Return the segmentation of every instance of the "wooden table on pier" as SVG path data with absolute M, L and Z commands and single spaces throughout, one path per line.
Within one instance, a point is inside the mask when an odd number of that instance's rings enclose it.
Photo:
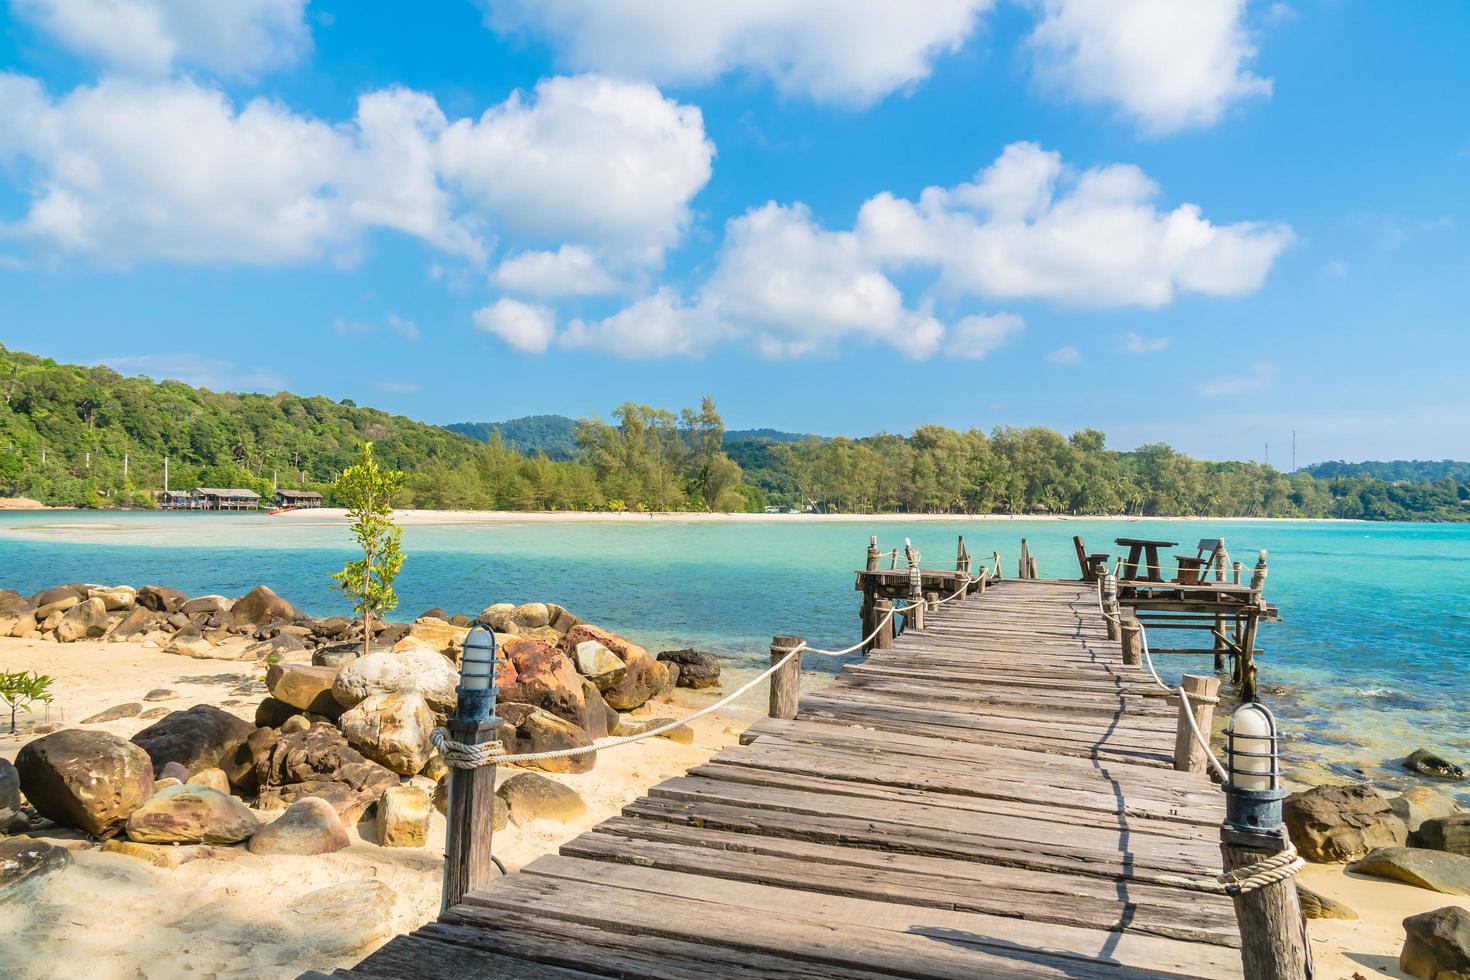
M 1241 969 L 1235 916 L 1229 899 L 1191 886 L 1218 872 L 1222 794 L 1201 775 L 1173 771 L 1176 707 L 1108 640 L 1092 583 L 1007 580 L 931 613 L 924 628 L 848 667 L 832 685 L 802 698 L 796 719 L 762 721 L 707 763 L 659 785 L 589 832 L 485 887 L 411 935 L 398 937 L 343 975 L 457 980 L 464 977 L 585 978 L 594 976 L 764 978 L 1239 977 Z
M 1176 546 L 1178 542 L 1143 539 L 1119 538 L 1114 540 L 1116 545 L 1129 548 L 1129 553 L 1122 566 L 1122 579 L 1134 579 L 1138 577 L 1137 573 L 1142 555 L 1146 554 L 1146 565 L 1147 573 L 1143 577 L 1146 581 L 1163 582 L 1159 554 L 1159 548 L 1171 548 Z

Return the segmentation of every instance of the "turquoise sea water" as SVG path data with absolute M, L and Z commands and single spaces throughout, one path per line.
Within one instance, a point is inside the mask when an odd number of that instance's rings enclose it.
M 762 662 L 773 633 L 802 634 L 815 645 L 839 648 L 858 639 L 858 600 L 852 571 L 861 566 L 869 533 L 886 549 L 910 536 L 928 564 L 953 560 L 956 534 L 963 533 L 976 559 L 1000 550 L 1006 574 L 1014 574 L 1020 538 L 1026 537 L 1043 576 L 1076 576 L 1071 534 L 1084 534 L 1090 551 L 1115 551 L 1114 537 L 1173 538 L 1187 554 L 1201 536 L 1224 535 L 1233 558 L 1252 564 L 1257 548 L 1271 551 L 1267 595 L 1279 605 L 1285 622 L 1262 627 L 1261 681 L 1291 736 L 1295 761 L 1325 765 L 1346 776 L 1358 768 L 1382 783 L 1403 781 L 1392 761 L 1425 744 L 1470 765 L 1466 672 L 1470 654 L 1470 526 L 1344 522 L 907 521 L 822 522 L 796 516 L 762 522 L 533 523 L 409 526 L 404 538 L 408 559 L 399 582 L 402 619 L 434 606 L 472 614 L 494 601 L 550 600 L 657 649 L 692 645 L 730 657 L 732 668 Z M 262 515 L 20 512 L 0 514 L 0 586 L 27 592 L 68 581 L 172 585 L 193 593 L 238 594 L 264 582 L 314 615 L 348 611 L 326 576 L 348 556 L 348 532 L 340 521 L 299 514 L 285 521 Z M 1168 673 L 1207 669 L 1208 659 L 1168 657 L 1159 666 Z

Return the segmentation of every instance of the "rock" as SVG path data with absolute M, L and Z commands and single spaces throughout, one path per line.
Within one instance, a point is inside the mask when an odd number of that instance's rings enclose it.
M 642 647 L 634 644 L 617 634 L 588 624 L 579 624 L 571 629 L 562 640 L 563 650 L 574 650 L 578 644 L 587 640 L 595 640 L 601 643 L 624 663 L 626 670 L 625 676 L 616 684 L 603 692 L 605 701 L 616 710 L 630 710 L 645 703 L 667 684 L 667 670 Z
M 142 720 L 153 720 L 164 717 L 170 713 L 170 709 L 166 707 L 160 706 L 143 711 L 137 717 Z
M 126 825 L 129 839 L 143 843 L 232 844 L 248 839 L 260 826 L 255 814 L 236 798 L 203 785 L 186 784 L 159 791 L 130 815 Z
M 583 689 L 583 696 L 587 706 L 586 723 L 582 726 L 594 740 L 611 735 L 615 729 L 619 715 L 615 710 L 609 707 L 603 699 L 601 693 L 590 679 L 583 677 L 581 681 Z
M 279 728 L 291 718 L 300 714 L 300 710 L 270 696 L 262 699 L 256 709 L 254 722 L 257 727 Z
M 211 658 L 214 652 L 214 645 L 208 642 L 202 635 L 180 632 L 163 648 L 164 652 L 199 659 L 206 659 Z
M 455 704 L 458 672 L 449 658 L 427 651 L 408 651 L 401 653 L 372 653 L 353 662 L 339 672 L 333 687 L 333 695 L 344 708 L 351 708 L 372 694 L 416 690 L 423 695 L 431 709 L 440 714 L 450 714 Z
M 718 659 L 712 654 L 692 649 L 662 651 L 658 656 L 659 662 L 671 662 L 679 665 L 678 686 L 696 689 L 708 688 L 718 684 L 721 670 Z
M 395 652 L 410 650 L 421 646 L 429 648 L 442 654 L 453 653 L 462 649 L 464 638 L 469 632 L 468 628 L 455 626 L 443 620 L 430 618 L 417 620 L 409 629 L 406 635 L 394 645 Z
M 154 770 L 144 749 L 112 734 L 95 730 L 68 729 L 36 739 L 21 748 L 14 761 L 26 799 L 41 815 L 61 825 L 79 829 L 100 837 L 121 826 L 131 813 L 153 794 Z
M 603 644 L 596 640 L 586 640 L 579 643 L 573 648 L 572 658 L 578 672 L 592 681 L 600 692 L 610 689 L 619 683 L 626 675 L 627 669 L 622 660 L 616 656 Z
M 309 855 L 332 853 L 348 846 L 350 839 L 346 828 L 336 810 L 325 800 L 315 797 L 305 797 L 294 802 L 271 823 L 257 831 L 246 847 L 254 854 L 276 854 Z
M 435 619 L 445 621 L 450 620 L 450 615 L 441 607 L 435 607 L 420 614 L 415 620 Z
M 0 756 L 0 834 L 4 834 L 8 826 L 19 816 L 21 808 L 20 776 L 13 763 Z
M 133 702 L 116 705 L 82 720 L 80 724 L 99 724 L 119 719 L 135 717 L 141 714 L 144 706 L 138 702 Z
M 1305 917 L 1309 919 L 1335 919 L 1354 920 L 1359 918 L 1358 914 L 1348 906 L 1336 900 L 1320 894 L 1307 888 L 1298 882 L 1296 885 L 1300 906 Z
M 492 812 L 492 830 L 497 832 L 505 829 L 508 824 L 508 808 L 501 796 L 497 794 L 493 799 Z M 442 815 L 447 815 L 448 777 L 438 779 L 432 794 L 432 805 Z
M 265 585 L 259 585 L 234 602 L 229 609 L 231 624 L 238 629 L 254 628 L 278 620 L 294 621 L 302 618 L 302 614 L 291 604 Z
M 558 716 L 527 704 L 510 703 L 497 706 L 497 713 L 503 721 L 515 726 L 515 740 L 513 752 L 539 752 L 591 746 L 594 742 L 585 730 Z M 528 767 L 554 772 L 579 773 L 590 771 L 595 766 L 596 752 L 591 752 L 573 756 L 527 763 Z
M 501 649 L 515 671 L 504 671 L 500 681 L 500 697 L 502 701 L 530 704 L 557 715 L 585 729 L 589 727 L 589 710 L 582 686 L 582 678 L 571 662 L 561 650 L 544 642 L 524 637 L 516 637 L 506 643 Z
M 1429 786 L 1414 786 L 1390 801 L 1391 810 L 1405 822 L 1411 834 L 1427 819 L 1448 816 L 1460 811 L 1454 802 Z
M 229 852 L 203 845 L 188 845 L 143 843 L 120 838 L 114 838 L 104 843 L 101 850 L 106 853 L 112 853 L 134 858 L 163 869 L 172 869 L 194 860 L 219 856 Z
M 563 636 L 572 628 L 583 623 L 582 619 L 574 615 L 561 606 L 552 606 L 553 614 L 550 626 Z
M 448 774 L 449 768 L 443 757 L 436 748 L 431 754 L 420 774 L 425 777 L 436 782 Z
M 58 642 L 74 642 L 82 639 L 101 637 L 108 625 L 107 609 L 100 598 L 89 598 L 71 607 L 64 615 L 56 629 Z
M 176 610 L 186 616 L 206 615 L 229 612 L 233 604 L 232 600 L 222 595 L 210 594 L 187 600 Z
M 423 697 L 417 691 L 384 693 L 371 695 L 340 716 L 339 725 L 350 744 L 367 758 L 403 775 L 414 775 L 421 771 L 434 749 L 429 736 L 435 726 L 435 719 Z
M 218 768 L 206 768 L 194 773 L 185 780 L 185 785 L 198 785 L 207 787 L 228 796 L 231 792 L 231 786 L 227 777 L 223 770 Z
M 290 633 L 281 633 L 276 636 L 259 642 L 251 642 L 245 638 L 241 638 L 247 645 L 249 659 L 264 660 L 274 663 L 299 655 L 307 654 L 307 646 L 300 637 Z
M 315 621 L 312 625 L 312 631 L 315 635 L 331 639 L 338 638 L 351 631 L 354 625 L 354 621 L 344 616 L 334 616 Z
M 170 762 L 178 762 L 190 774 L 206 768 L 216 767 L 224 770 L 232 784 L 239 785 L 251 767 L 248 759 L 242 759 L 239 749 L 257 726 L 213 705 L 201 704 L 184 711 L 175 711 L 135 735 L 131 741 L 143 748 L 152 760 L 156 774 L 161 775 L 164 766 Z
M 670 723 L 676 719 L 654 717 L 635 719 L 620 715 L 618 725 L 612 734 L 620 736 L 638 735 Z M 680 725 L 657 736 L 665 738 L 680 744 L 693 744 L 693 730 L 686 725 Z
M 6 618 L 0 618 L 0 636 L 25 637 L 36 630 L 38 624 L 33 611 L 25 611 Z
M 1419 828 L 1410 835 L 1409 842 L 1412 847 L 1441 851 L 1470 857 L 1470 813 L 1456 813 L 1448 816 L 1426 819 L 1420 824 Z
M 678 686 L 681 670 L 680 664 L 674 662 L 660 661 L 665 669 L 666 677 L 664 685 L 659 692 L 659 697 L 670 696 L 674 688 Z
M 262 806 L 287 805 L 307 796 L 318 796 L 330 803 L 346 823 L 353 824 L 387 787 L 398 784 L 398 775 L 368 760 L 348 744 L 342 733 L 330 724 L 318 723 L 306 731 L 284 735 L 269 743 L 262 737 L 256 757 L 255 771 Z
M 137 591 L 137 603 L 147 609 L 168 615 L 177 612 L 189 598 L 185 592 L 165 586 L 153 585 L 146 585 Z
M 0 840 L 0 905 L 28 901 L 46 881 L 72 863 L 71 854 L 66 848 L 25 837 Z
M 104 588 L 95 588 L 88 591 L 87 597 L 100 599 L 108 612 L 129 611 L 135 607 L 137 592 L 129 586 L 112 586 Z
M 515 607 L 511 610 L 509 618 L 515 625 L 524 629 L 549 626 L 552 614 L 546 603 L 534 602 L 523 604 Z
M 303 714 L 294 714 L 287 718 L 278 726 L 281 734 L 289 734 L 308 730 L 311 726 L 312 722 Z
M 155 787 L 158 780 L 175 779 L 181 786 L 189 777 L 189 772 L 181 763 L 171 761 L 166 763 L 156 775 Z
M 376 814 L 377 839 L 380 845 L 386 847 L 422 847 L 426 843 L 431 809 L 430 794 L 417 786 L 394 786 L 385 790 L 377 805 Z
M 497 603 L 485 608 L 476 619 L 477 623 L 487 626 L 497 633 L 512 633 L 515 625 L 512 620 L 512 613 L 516 607 L 509 603 Z
M 1407 917 L 1403 922 L 1406 935 L 1398 966 L 1405 974 L 1425 980 L 1463 980 L 1470 975 L 1470 913 L 1458 906 L 1450 906 Z
M 512 776 L 497 789 L 497 794 L 506 804 L 510 822 L 520 826 L 539 820 L 546 820 L 564 823 L 587 813 L 587 806 L 579 794 L 573 789 L 536 773 L 526 772 Z
M 1432 778 L 1450 781 L 1464 780 L 1465 775 L 1464 770 L 1458 766 L 1424 748 L 1419 748 L 1402 761 L 1403 768 Z
M 153 785 L 154 794 L 171 787 L 184 785 L 183 780 L 173 776 L 168 776 L 155 779 Z
M 323 957 L 332 958 L 348 957 L 392 935 L 396 928 L 391 914 L 397 895 L 386 883 L 378 880 L 358 880 L 334 884 L 304 894 L 287 905 L 285 918 L 297 931 L 303 941 Z
M 79 595 L 69 593 L 51 601 L 38 601 L 34 614 L 37 622 L 44 622 L 59 614 L 63 614 L 81 603 L 82 599 Z
M 111 631 L 110 638 L 116 642 L 140 640 L 163 624 L 164 620 L 160 614 L 140 605 L 133 608 Z
M 162 688 L 150 690 L 142 699 L 146 702 L 157 702 L 177 699 L 179 696 L 178 692 L 170 689 Z
M 362 654 L 362 643 L 355 641 L 346 641 L 324 645 L 318 648 L 312 653 L 311 664 L 318 666 L 339 669 L 358 659 Z
M 1283 805 L 1283 816 L 1293 844 L 1308 861 L 1340 863 L 1360 858 L 1375 848 L 1403 846 L 1407 839 L 1407 829 L 1403 821 L 1392 812 L 1389 802 L 1368 786 L 1322 785 L 1288 796 Z
M 373 645 L 375 649 L 380 646 L 384 649 L 389 649 L 405 636 L 411 628 L 410 624 L 404 623 L 379 623 L 375 624 Z
M 453 626 L 466 628 L 467 629 L 474 625 L 474 621 L 464 614 L 456 614 L 448 618 L 448 622 Z
M 1374 850 L 1347 869 L 1356 873 L 1397 880 L 1426 889 L 1452 895 L 1470 896 L 1470 857 L 1438 851 L 1405 847 L 1383 847 Z
M 273 698 L 297 709 L 332 716 L 339 714 L 343 710 L 332 695 L 332 687 L 338 672 L 335 668 L 298 664 L 285 664 L 277 663 L 269 666 L 266 675 L 266 684 Z

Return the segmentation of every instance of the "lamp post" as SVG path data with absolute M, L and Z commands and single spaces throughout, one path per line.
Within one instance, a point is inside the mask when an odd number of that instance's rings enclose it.
M 496 769 L 493 763 L 470 768 L 451 767 L 448 776 L 447 828 L 442 906 L 444 911 L 459 903 L 466 893 L 483 885 L 494 877 L 492 851 Z M 492 631 L 477 625 L 465 636 L 456 708 L 446 724 L 451 740 L 472 747 L 495 741 L 500 722 L 495 713 L 497 690 L 495 679 L 496 646 Z
M 1250 701 L 1237 707 L 1226 730 L 1227 750 L 1226 818 L 1221 830 L 1221 848 L 1225 872 L 1248 869 L 1287 851 L 1291 847 L 1282 817 L 1282 801 L 1286 794 L 1281 784 L 1279 759 L 1280 737 L 1274 716 L 1264 705 Z M 1246 980 L 1308 980 L 1313 976 L 1310 949 L 1294 879 L 1289 876 L 1251 889 L 1230 888 L 1242 940 L 1241 953 Z

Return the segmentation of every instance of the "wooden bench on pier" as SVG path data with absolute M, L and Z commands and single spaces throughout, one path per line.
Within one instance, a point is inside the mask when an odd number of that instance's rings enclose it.
M 516 872 L 471 890 L 436 921 L 392 941 L 340 976 L 442 978 L 717 977 L 721 978 L 1240 977 L 1240 941 L 1230 899 L 1198 886 L 1219 871 L 1223 795 L 1199 773 L 1175 771 L 1177 709 L 1108 638 L 1094 583 L 1033 579 L 991 582 L 983 592 L 929 610 L 921 629 L 908 629 L 779 716 L 752 726 L 742 745 L 725 749 L 687 774 L 658 784 L 616 816 Z

